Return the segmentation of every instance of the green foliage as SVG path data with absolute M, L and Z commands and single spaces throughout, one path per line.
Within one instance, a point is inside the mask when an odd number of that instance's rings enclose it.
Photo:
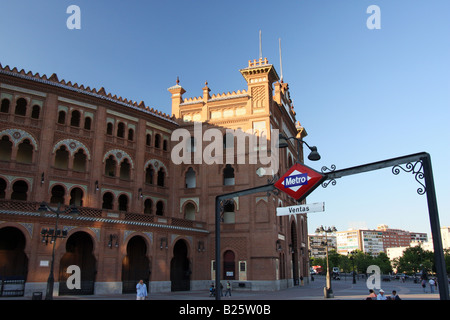
M 397 269 L 397 273 L 403 273 L 412 274 L 419 273 L 423 269 L 432 270 L 434 262 L 434 257 L 433 252 L 425 250 L 420 246 L 410 247 L 404 251 L 402 256 L 397 259 L 395 259 L 394 264 Z
M 343 255 L 336 252 L 336 250 L 330 250 L 328 254 L 329 256 L 330 267 L 338 267 L 342 271 L 348 273 L 353 270 L 353 263 L 356 273 L 365 274 L 369 265 L 377 265 L 380 269 L 381 273 L 388 274 L 393 272 L 393 268 L 397 269 L 397 273 L 404 273 L 412 275 L 420 272 L 424 269 L 431 271 L 435 271 L 434 264 L 434 253 L 431 251 L 425 250 L 420 246 L 410 247 L 404 251 L 402 256 L 391 261 L 384 252 L 380 252 L 378 256 L 376 257 L 358 250 L 353 251 L 353 253 L 347 255 Z M 326 272 L 326 268 L 327 266 L 325 258 L 310 258 L 310 266 L 317 265 L 322 266 L 323 272 Z M 444 249 L 444 255 L 447 271 L 447 273 L 450 273 L 450 249 Z

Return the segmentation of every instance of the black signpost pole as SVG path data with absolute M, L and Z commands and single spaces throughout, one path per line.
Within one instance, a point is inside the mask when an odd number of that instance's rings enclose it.
M 396 175 L 402 171 L 411 173 L 415 175 L 415 180 L 422 186 L 417 189 L 418 194 L 422 195 L 426 193 L 427 197 L 428 207 L 434 250 L 435 265 L 437 274 L 439 291 L 441 300 L 450 300 L 449 295 L 449 288 L 444 255 L 441 237 L 438 210 L 430 155 L 424 152 L 376 162 L 340 170 L 332 171 L 327 168 L 322 168 L 322 172 L 327 171 L 331 172 L 325 174 L 325 180 L 322 185 L 326 188 L 331 182 L 334 186 L 336 183 L 335 179 L 350 175 L 376 170 L 389 167 L 393 167 L 392 172 Z M 400 166 L 405 164 L 405 168 Z M 424 179 L 424 183 L 420 182 Z
M 327 187 L 330 183 L 335 186 L 337 179 L 342 177 L 385 168 L 392 167 L 392 172 L 396 175 L 402 171 L 411 173 L 415 175 L 415 179 L 421 186 L 416 191 L 421 195 L 427 192 L 427 198 L 429 215 L 434 248 L 435 265 L 438 278 L 438 285 L 441 300 L 450 300 L 449 295 L 448 281 L 441 237 L 437 204 L 436 195 L 430 157 L 428 153 L 424 152 L 362 165 L 339 170 L 335 170 L 334 164 L 331 169 L 323 166 L 322 171 L 323 177 L 317 185 L 321 183 L 323 187 Z M 275 187 L 273 183 L 266 185 L 221 195 L 216 197 L 215 210 L 215 220 L 216 224 L 215 228 L 216 256 L 215 266 L 216 276 L 216 300 L 220 300 L 220 258 L 221 254 L 220 249 L 220 228 L 222 208 L 222 201 L 236 197 L 248 195 L 260 192 L 272 191 Z M 297 198 L 298 203 L 305 199 L 315 188 L 315 186 Z M 405 165 L 404 169 L 401 165 Z M 424 179 L 424 183 L 420 182 Z

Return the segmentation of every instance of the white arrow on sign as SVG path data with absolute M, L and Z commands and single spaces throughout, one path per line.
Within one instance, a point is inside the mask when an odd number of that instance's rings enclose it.
M 281 216 L 293 214 L 298 214 L 316 212 L 321 212 L 325 211 L 325 203 L 323 202 L 319 202 L 321 203 L 316 203 L 286 207 L 281 207 L 277 208 L 277 216 Z

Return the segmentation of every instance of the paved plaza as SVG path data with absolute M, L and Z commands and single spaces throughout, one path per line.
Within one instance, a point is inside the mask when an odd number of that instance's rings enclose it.
M 369 294 L 365 279 L 358 279 L 355 285 L 350 277 L 332 281 L 332 286 L 334 298 L 324 299 L 325 276 L 316 276 L 313 281 L 306 282 L 302 285 L 278 291 L 248 291 L 234 290 L 230 296 L 220 298 L 225 301 L 236 300 L 342 300 L 364 300 Z M 436 288 L 432 294 L 428 286 L 425 293 L 419 282 L 415 283 L 411 280 L 404 282 L 397 280 L 393 280 L 388 282 L 382 281 L 381 286 L 387 296 L 391 295 L 392 290 L 396 290 L 402 300 L 440 300 L 439 294 Z M 210 297 L 208 290 L 202 291 L 188 291 L 161 293 L 151 293 L 148 300 L 214 300 L 214 297 Z M 78 296 L 59 296 L 54 298 L 54 300 L 135 300 L 135 294 L 121 294 L 117 295 L 100 295 Z M 14 297 L 9 298 L 0 298 L 0 302 L 7 300 L 30 300 L 30 297 Z M 379 290 L 375 290 L 377 294 Z

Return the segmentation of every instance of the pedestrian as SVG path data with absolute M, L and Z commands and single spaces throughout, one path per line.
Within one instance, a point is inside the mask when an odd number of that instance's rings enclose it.
M 136 286 L 137 296 L 136 300 L 145 300 L 147 297 L 147 287 L 145 283 L 144 284 L 142 278 Z
M 421 283 L 422 287 L 424 291 L 424 293 L 427 293 L 426 288 L 426 282 L 424 278 Z
M 369 296 L 365 299 L 368 300 L 375 300 L 377 299 L 377 295 L 375 293 L 373 289 L 369 289 Z
M 215 296 L 215 289 L 214 284 L 211 284 L 209 291 L 210 291 L 210 297 Z
M 430 278 L 429 282 L 430 288 L 430 293 L 434 293 L 435 281 L 433 278 Z
M 304 285 L 303 280 L 303 276 L 300 276 L 301 285 L 303 286 Z
M 401 300 L 401 299 L 398 295 L 395 289 L 394 291 L 393 289 L 392 293 L 391 300 Z
M 227 296 L 228 293 L 231 298 L 231 285 L 229 281 L 227 281 L 226 288 L 225 296 Z
M 377 300 L 387 300 L 386 296 L 384 295 L 384 291 L 385 290 L 381 289 L 380 288 L 379 293 L 377 296 Z

